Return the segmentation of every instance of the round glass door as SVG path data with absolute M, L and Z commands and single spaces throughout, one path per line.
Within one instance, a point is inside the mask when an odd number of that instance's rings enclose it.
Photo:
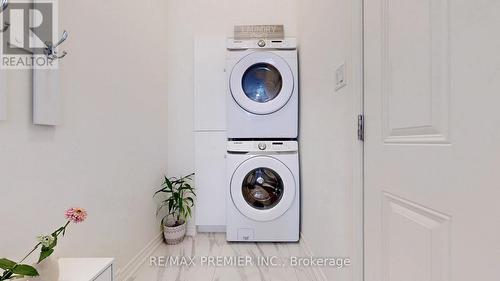
M 292 205 L 295 199 L 296 190 L 297 186 L 293 174 L 284 163 L 274 157 L 264 156 L 256 156 L 246 160 L 237 167 L 232 175 L 230 189 L 231 198 L 236 208 L 244 215 L 252 220 L 261 221 L 271 221 L 283 215 Z
M 260 167 L 249 172 L 244 178 L 242 184 L 242 193 L 245 200 L 251 207 L 261 210 L 269 209 L 276 206 L 282 198 L 284 190 L 284 185 L 280 176 L 272 169 Z
M 243 109 L 249 113 L 262 115 L 274 113 L 284 107 L 290 99 L 295 89 L 295 78 L 289 65 L 283 58 L 271 52 L 258 51 L 249 54 L 244 57 L 235 64 L 231 72 L 229 83 L 230 90 L 235 102 Z
M 242 87 L 244 92 L 247 97 L 256 102 L 263 103 L 268 102 L 277 97 L 281 90 L 282 86 L 282 77 L 279 71 L 273 65 L 266 63 L 258 63 L 249 67 L 242 76 Z

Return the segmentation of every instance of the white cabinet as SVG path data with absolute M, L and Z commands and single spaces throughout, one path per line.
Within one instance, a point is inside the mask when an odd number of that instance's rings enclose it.
M 225 231 L 225 208 L 226 188 L 225 177 L 226 131 L 226 114 L 225 101 L 227 86 L 225 69 L 226 45 L 226 38 L 216 36 L 202 37 L 198 36 L 194 43 L 194 124 L 195 146 L 195 165 L 197 196 L 197 203 L 195 213 L 195 219 L 198 231 L 203 232 Z
M 226 194 L 225 171 L 226 135 L 223 130 L 218 132 L 195 132 L 195 178 L 197 190 L 196 224 L 199 231 L 225 231 L 225 202 Z
M 112 266 L 110 266 L 107 268 L 92 281 L 112 281 L 113 279 L 112 270 Z
M 204 38 L 200 37 L 195 40 L 194 53 L 194 131 L 215 131 L 226 130 L 225 116 L 226 112 L 225 107 L 225 97 L 227 89 L 226 77 L 224 73 L 226 48 L 225 46 L 226 40 L 224 37 L 212 37 Z
M 113 258 L 61 258 L 58 260 L 59 266 L 59 281 L 114 281 L 113 272 Z

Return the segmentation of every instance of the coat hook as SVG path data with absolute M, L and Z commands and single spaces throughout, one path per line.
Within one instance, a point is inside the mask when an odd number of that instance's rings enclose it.
M 51 60 L 60 59 L 64 58 L 67 54 L 66 50 L 62 52 L 60 56 L 56 48 L 68 39 L 69 33 L 65 30 L 64 30 L 61 37 L 58 42 L 54 44 L 50 42 L 45 42 L 46 47 L 45 49 L 45 53 L 48 59 Z
M 8 0 L 1 0 L 0 13 L 4 12 L 8 7 Z M 4 24 L 1 30 L 0 31 L 2 33 L 6 31 L 10 27 L 10 23 L 8 22 L 4 22 Z
M 10 23 L 6 22 L 4 22 L 4 26 L 3 27 L 0 31 L 0 33 L 2 33 L 6 31 L 8 31 L 6 30 L 10 27 Z
M 62 34 L 61 38 L 56 44 L 55 43 L 53 47 L 55 48 L 59 46 L 61 44 L 67 40 L 69 34 L 68 33 L 65 29 Z
M 2 0 L 1 3 L 1 10 L 0 12 L 2 12 L 6 10 L 8 6 L 8 0 Z

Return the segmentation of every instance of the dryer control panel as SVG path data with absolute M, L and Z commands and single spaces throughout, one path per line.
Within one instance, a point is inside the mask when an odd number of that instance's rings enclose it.
M 258 49 L 269 49 L 286 50 L 297 49 L 297 42 L 295 38 L 275 39 L 248 39 L 242 40 L 230 38 L 226 42 L 226 48 L 229 50 L 235 50 Z
M 227 151 L 230 152 L 294 152 L 298 151 L 298 141 L 290 141 L 268 140 L 255 140 L 253 141 L 228 141 L 227 146 Z

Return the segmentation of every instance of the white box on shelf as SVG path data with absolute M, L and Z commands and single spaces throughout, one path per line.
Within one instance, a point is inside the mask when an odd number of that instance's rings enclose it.
M 43 66 L 33 65 L 32 75 L 33 79 L 33 123 L 39 125 L 59 125 L 62 120 L 62 103 L 59 85 L 59 80 L 58 59 L 56 59 L 51 61 L 51 66 L 47 65 Z M 58 17 L 54 16 L 52 19 L 52 31 L 55 36 L 59 35 L 58 28 L 59 24 Z M 43 15 L 40 13 L 30 13 L 30 20 L 33 22 L 43 22 Z M 36 10 L 39 5 L 44 5 L 43 1 L 39 0 L 33 0 L 33 6 Z M 36 41 L 40 39 L 33 31 L 30 35 L 30 40 Z M 53 12 L 58 12 L 57 1 L 52 3 Z M 52 40 L 55 45 L 59 38 L 53 37 Z M 45 60 L 49 61 L 48 55 Z
M 59 70 L 43 69 L 33 69 L 33 123 L 40 125 L 59 125 L 62 120 L 62 106 L 61 95 L 59 89 Z
M 59 281 L 114 281 L 114 271 L 113 265 L 114 259 L 112 258 L 61 258 L 58 260 L 59 266 Z

